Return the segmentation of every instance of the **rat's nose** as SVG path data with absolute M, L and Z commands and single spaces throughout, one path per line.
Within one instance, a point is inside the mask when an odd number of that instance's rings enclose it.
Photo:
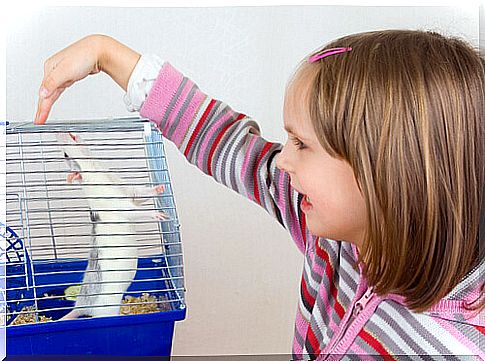
M 68 154 L 64 152 L 64 158 L 68 159 L 69 158 Z

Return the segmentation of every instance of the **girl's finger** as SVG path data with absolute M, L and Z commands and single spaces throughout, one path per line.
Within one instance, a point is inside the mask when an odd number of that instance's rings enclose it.
M 43 97 L 39 97 L 38 105 L 37 110 L 34 121 L 35 124 L 45 124 L 47 118 L 54 103 L 59 97 L 66 88 L 58 88 L 49 96 L 45 98 Z
M 45 75 L 39 90 L 39 99 L 36 114 L 34 120 L 34 124 L 45 124 L 53 104 L 64 90 L 75 82 L 65 75 L 66 71 L 61 67 L 56 66 L 52 68 L 45 68 Z
M 39 97 L 47 99 L 48 98 L 59 88 L 60 88 L 62 84 L 65 80 L 63 80 L 61 76 L 55 71 L 51 71 L 44 79 L 41 85 L 41 87 L 39 93 Z
M 62 89 L 62 92 L 66 88 L 70 86 L 77 81 L 81 80 L 89 74 L 88 72 L 84 70 L 79 68 L 79 65 L 67 63 L 60 61 L 49 73 L 45 73 L 39 92 L 39 97 L 44 98 L 48 98 L 58 89 Z

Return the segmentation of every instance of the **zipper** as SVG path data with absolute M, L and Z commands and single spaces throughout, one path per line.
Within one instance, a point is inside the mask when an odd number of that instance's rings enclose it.
M 328 358 L 335 349 L 344 336 L 347 331 L 349 327 L 353 322 L 360 314 L 374 295 L 373 291 L 374 287 L 369 287 L 364 294 L 354 305 L 351 311 L 351 315 L 344 326 L 340 329 L 338 335 L 335 339 L 333 343 L 332 343 L 328 352 L 324 359 L 327 360 Z

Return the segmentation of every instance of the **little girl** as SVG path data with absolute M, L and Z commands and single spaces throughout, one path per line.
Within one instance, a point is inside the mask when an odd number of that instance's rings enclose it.
M 468 43 L 431 32 L 400 30 L 390 30 L 354 34 L 334 41 L 301 62 L 287 89 L 284 106 L 284 125 L 289 137 L 285 146 L 263 140 L 256 121 L 205 94 L 171 65 L 153 56 L 141 56 L 108 36 L 94 35 L 78 41 L 47 60 L 35 122 L 43 125 L 53 104 L 65 88 L 88 75 L 102 71 L 108 73 L 127 93 L 125 100 L 129 108 L 156 123 L 164 136 L 176 144 L 190 162 L 218 181 L 260 205 L 289 231 L 305 258 L 293 344 L 293 359 L 338 359 L 346 355 L 362 359 L 363 355 L 450 355 L 476 355 L 485 359 L 484 294 L 484 246 L 478 232 L 485 175 L 485 62 Z

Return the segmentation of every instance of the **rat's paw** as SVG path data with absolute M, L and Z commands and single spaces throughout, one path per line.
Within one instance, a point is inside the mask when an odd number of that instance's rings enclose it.
M 56 139 L 61 143 L 65 143 L 65 145 L 70 145 L 75 144 L 80 142 L 81 138 L 77 135 L 73 133 L 69 132 L 65 132 L 67 133 L 56 133 Z
M 55 133 L 56 140 L 60 143 L 64 143 L 69 144 L 71 143 L 71 139 L 70 138 L 69 133 Z
M 58 320 L 71 320 L 79 318 L 81 314 L 80 314 L 79 310 L 75 309 L 69 312 L 69 313 L 65 315 L 61 318 Z
M 166 220 L 170 219 L 170 216 L 166 213 L 162 211 L 163 212 L 155 212 L 154 217 L 155 219 L 160 221 L 162 220 Z
M 162 184 L 159 185 L 154 187 L 153 190 L 156 194 L 160 194 L 164 192 L 165 188 L 166 187 Z
M 70 172 L 66 177 L 67 182 L 71 184 L 76 180 L 80 183 L 81 183 L 82 179 L 82 175 L 78 172 Z

